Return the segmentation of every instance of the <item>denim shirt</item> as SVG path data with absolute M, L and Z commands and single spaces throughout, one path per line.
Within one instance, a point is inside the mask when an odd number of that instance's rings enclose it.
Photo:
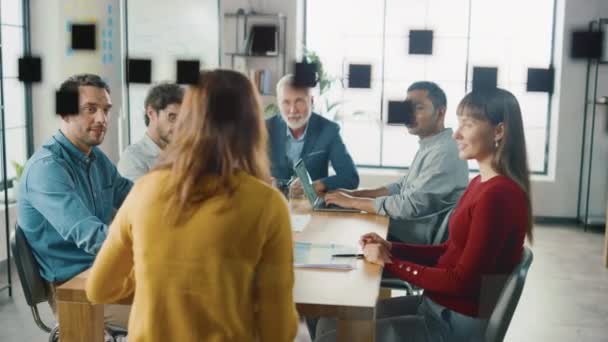
M 40 265 L 42 277 L 51 282 L 60 282 L 68 280 L 91 266 L 108 233 L 108 225 L 112 220 L 115 210 L 119 208 L 132 186 L 132 182 L 120 176 L 115 166 L 101 150 L 94 146 L 88 156 L 77 148 L 60 131 L 30 158 L 26 164 L 20 185 L 20 197 L 18 203 L 18 222 L 23 231 L 36 259 Z

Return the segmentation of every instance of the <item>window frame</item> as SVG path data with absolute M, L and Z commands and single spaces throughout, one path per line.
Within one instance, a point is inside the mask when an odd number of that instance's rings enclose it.
M 8 180 L 8 171 L 10 161 L 7 158 L 7 132 L 5 112 L 6 101 L 5 100 L 5 79 L 18 79 L 15 77 L 4 77 L 4 68 L 6 61 L 4 61 L 2 54 L 4 48 L 1 29 L 0 32 L 0 126 L 0 130 L 2 149 L 1 153 L 2 159 L 2 180 L 0 180 L 0 189 L 5 190 L 13 188 L 14 177 Z M 23 83 L 24 99 L 24 126 L 19 128 L 25 130 L 25 161 L 27 161 L 34 151 L 33 142 L 33 133 L 32 88 L 31 84 Z M 30 0 L 21 0 L 21 10 L 22 20 L 21 25 L 13 24 L 4 24 L 0 17 L 0 29 L 2 26 L 19 27 L 22 31 L 22 47 L 21 56 L 31 54 L 30 15 Z
M 385 76 L 386 52 L 384 48 L 381 52 L 381 63 L 378 67 L 381 69 L 380 90 L 380 120 L 382 124 L 380 128 L 380 165 L 356 164 L 358 168 L 389 170 L 409 170 L 409 166 L 382 166 L 383 159 L 382 154 L 384 135 L 384 128 L 388 125 L 384 122 L 386 97 L 385 90 Z M 547 105 L 545 131 L 544 154 L 543 166 L 542 170 L 535 170 L 530 172 L 531 175 L 538 175 L 545 176 L 549 175 L 549 169 L 551 154 L 551 137 L 553 113 L 554 92 L 551 92 L 547 94 Z M 471 85 L 471 77 L 472 73 L 470 52 L 471 26 L 471 8 L 473 0 L 468 0 L 469 6 L 469 12 L 467 32 L 467 55 L 465 63 L 466 70 L 464 84 L 462 85 L 466 94 L 469 90 Z M 555 69 L 554 65 L 555 57 L 555 43 L 557 12 L 557 0 L 552 1 L 551 35 L 549 63 L 547 67 Z M 309 0 L 304 0 L 303 13 L 303 49 L 307 49 L 308 45 L 308 40 Z M 385 47 L 387 37 L 386 36 L 387 0 L 382 0 L 383 12 L 383 30 L 381 38 L 382 46 Z M 479 168 L 469 168 L 469 173 L 475 173 L 479 172 Z

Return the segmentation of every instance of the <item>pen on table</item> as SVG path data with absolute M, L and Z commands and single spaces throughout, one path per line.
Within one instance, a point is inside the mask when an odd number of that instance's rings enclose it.
M 351 257 L 360 258 L 364 258 L 364 254 L 332 254 L 332 257 Z

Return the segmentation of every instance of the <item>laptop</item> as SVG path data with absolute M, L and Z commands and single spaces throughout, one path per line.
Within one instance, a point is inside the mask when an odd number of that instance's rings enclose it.
M 294 167 L 294 170 L 302 185 L 305 194 L 311 204 L 314 211 L 328 211 L 351 212 L 360 212 L 360 210 L 351 208 L 346 208 L 342 207 L 332 204 L 327 204 L 322 197 L 317 196 L 313 186 L 311 178 L 304 163 L 301 158 Z

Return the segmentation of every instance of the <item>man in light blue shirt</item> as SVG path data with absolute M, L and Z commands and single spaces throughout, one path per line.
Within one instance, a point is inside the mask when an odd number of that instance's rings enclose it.
M 435 238 L 436 230 L 447 214 L 456 204 L 468 183 L 468 169 L 466 161 L 458 158 L 458 147 L 452 136 L 452 129 L 443 127 L 447 105 L 445 93 L 436 83 L 422 81 L 412 84 L 407 91 L 407 98 L 414 104 L 414 120 L 407 127 L 409 133 L 420 138 L 418 151 L 407 174 L 398 181 L 375 189 L 340 190 L 325 196 L 325 202 L 358 209 L 390 217 L 389 232 L 389 240 L 417 244 L 431 244 Z
M 61 129 L 28 160 L 23 173 L 18 204 L 18 222 L 31 246 L 35 257 L 41 268 L 41 276 L 52 284 L 61 284 L 90 267 L 107 235 L 109 223 L 132 187 L 132 182 L 120 176 L 114 165 L 102 151 L 96 147 L 103 142 L 110 117 L 111 103 L 108 86 L 99 76 L 88 74 L 72 76 L 61 85 L 60 92 L 78 92 L 78 114 L 61 114 Z
M 177 121 L 184 93 L 183 88 L 177 84 L 165 82 L 152 86 L 147 95 L 144 104 L 145 113 L 144 118 L 147 129 L 143 137 L 137 142 L 127 147 L 124 151 L 117 165 L 120 174 L 134 182 L 139 178 L 150 171 L 156 163 L 162 150 L 166 148 L 173 136 L 174 127 Z
M 295 165 L 299 159 L 304 146 L 308 126 L 306 126 L 303 131 L 302 135 L 296 138 L 289 127 L 286 128 L 286 134 L 287 138 L 286 143 L 286 154 L 289 161 L 290 165 Z

